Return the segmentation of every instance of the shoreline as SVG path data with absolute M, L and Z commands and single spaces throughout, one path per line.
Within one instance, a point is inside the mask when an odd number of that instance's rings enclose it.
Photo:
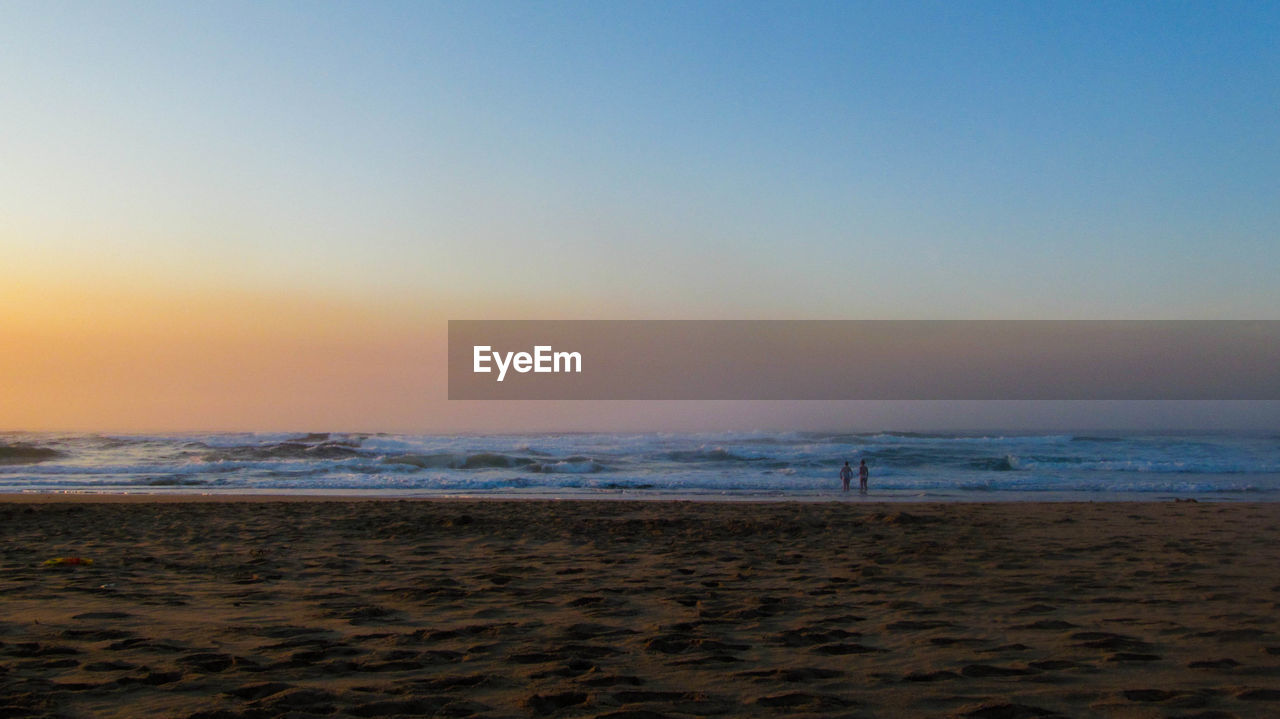
M 1094 494 L 1074 492 L 1011 492 L 927 493 L 887 490 L 873 491 L 869 495 L 845 494 L 835 491 L 751 493 L 685 493 L 654 491 L 544 492 L 410 492 L 390 490 L 292 491 L 273 490 L 212 492 L 196 490 L 164 490 L 24 489 L 15 491 L 0 491 L 0 503 L 79 502 L 167 503 L 242 502 L 490 502 L 675 503 L 745 505 L 799 504 L 864 506 L 869 505 L 914 506 L 953 505 L 1185 504 L 1267 505 L 1280 503 L 1280 497 L 1261 497 L 1248 493 L 1189 496 L 1182 494 L 1101 492 Z

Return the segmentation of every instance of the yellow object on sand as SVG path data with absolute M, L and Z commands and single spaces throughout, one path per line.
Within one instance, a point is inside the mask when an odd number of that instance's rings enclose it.
M 43 562 L 43 566 L 66 565 L 83 565 L 88 566 L 94 563 L 92 559 L 72 556 L 73 557 L 59 557 L 49 559 Z

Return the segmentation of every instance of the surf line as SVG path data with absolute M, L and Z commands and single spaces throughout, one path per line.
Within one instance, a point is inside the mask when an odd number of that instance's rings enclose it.
M 550 345 L 535 345 L 532 352 L 494 352 L 491 346 L 475 345 L 473 349 L 473 373 L 490 373 L 494 370 L 489 365 L 490 360 L 497 368 L 498 374 L 497 381 L 502 383 L 509 368 L 521 374 L 530 372 L 539 373 L 559 373 L 563 372 L 582 373 L 582 355 L 578 352 L 570 352 L 554 351 Z

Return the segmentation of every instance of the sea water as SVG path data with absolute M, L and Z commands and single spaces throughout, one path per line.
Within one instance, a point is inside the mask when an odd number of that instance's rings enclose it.
M 727 433 L 415 435 L 317 433 L 307 434 L 234 433 L 146 435 L 0 433 L 0 492 L 81 492 L 221 494 L 294 494 L 414 496 L 710 499 L 717 500 L 863 500 L 856 492 L 840 492 L 839 468 L 865 459 L 871 471 L 869 499 L 922 501 L 1165 500 L 1172 498 L 1247 501 L 1280 501 L 1280 436 L 1273 434 L 1166 433 L 871 433 L 758 432 Z

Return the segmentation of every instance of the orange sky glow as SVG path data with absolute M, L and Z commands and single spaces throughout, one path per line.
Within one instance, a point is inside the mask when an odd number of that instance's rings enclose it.
M 0 427 L 31 430 L 101 429 L 132 431 L 242 428 L 250 416 L 261 427 L 351 427 L 365 424 L 377 415 L 385 426 L 416 427 L 424 422 L 418 406 L 444 397 L 444 321 L 429 321 L 429 315 L 304 298 L 245 293 L 211 295 L 99 290 L 51 290 L 47 284 L 37 292 L 7 292 L 3 299 L 4 350 L 0 355 Z

